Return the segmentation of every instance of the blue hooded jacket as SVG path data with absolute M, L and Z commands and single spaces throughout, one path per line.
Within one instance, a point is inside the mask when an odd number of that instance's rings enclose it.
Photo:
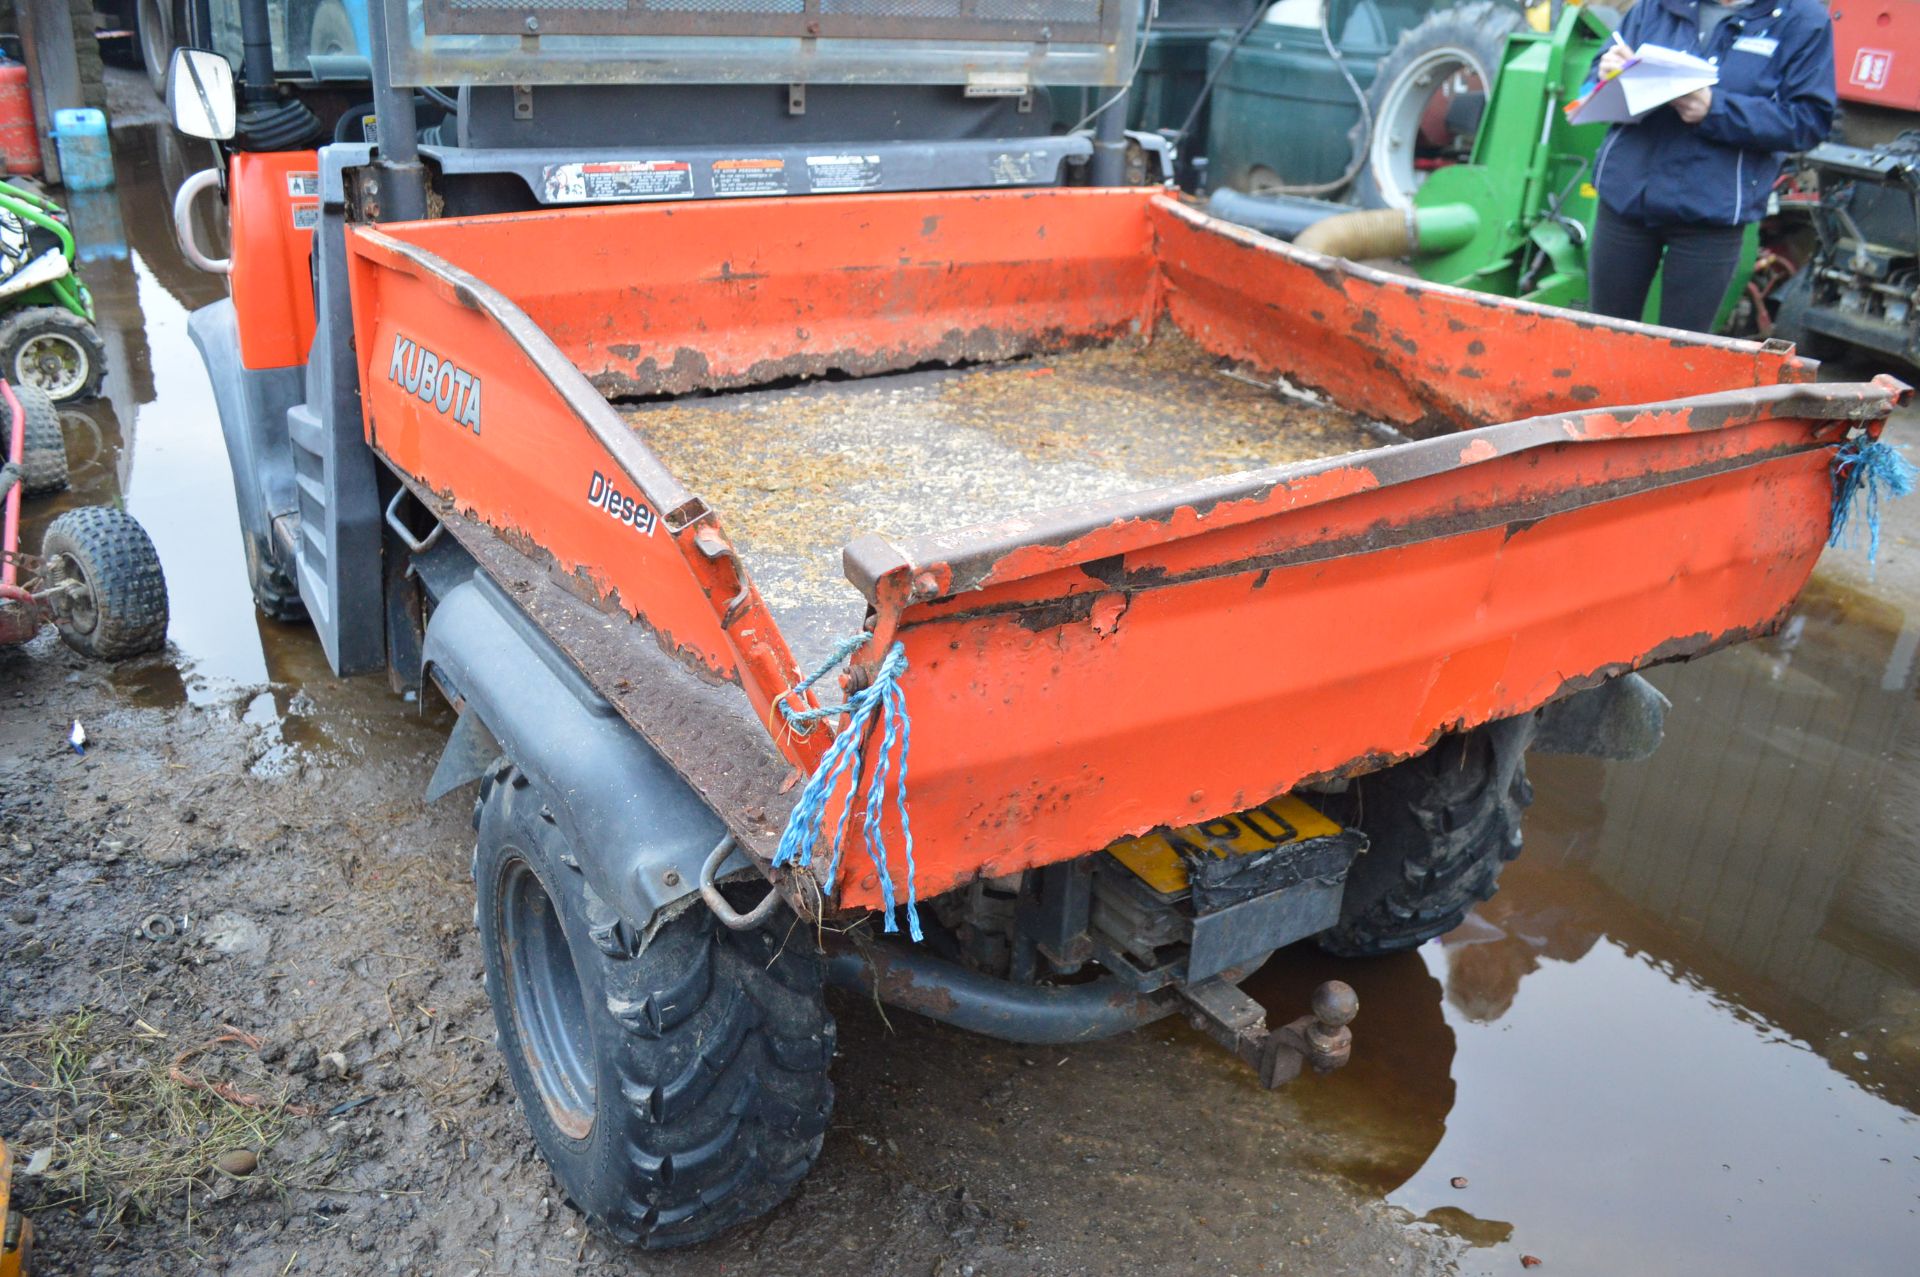
M 1687 125 L 1669 105 L 1657 108 L 1638 123 L 1614 125 L 1595 157 L 1594 181 L 1602 201 L 1617 215 L 1648 225 L 1737 225 L 1761 219 L 1786 154 L 1807 150 L 1827 138 L 1837 105 L 1831 27 L 1826 8 L 1816 0 L 1754 0 L 1720 25 L 1708 42 L 1699 40 L 1698 0 L 1638 0 L 1620 27 L 1620 36 L 1631 49 L 1649 43 L 1688 52 L 1715 62 L 1719 77 L 1707 115 L 1697 124 Z

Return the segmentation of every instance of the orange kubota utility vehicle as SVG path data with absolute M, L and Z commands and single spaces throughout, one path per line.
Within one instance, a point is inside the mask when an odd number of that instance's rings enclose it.
M 1136 15 L 1131 0 L 892 3 L 376 4 L 372 56 L 276 65 L 269 0 L 245 0 L 239 88 L 221 57 L 183 51 L 170 76 L 176 123 L 225 142 L 226 162 L 182 190 L 223 189 L 232 231 L 227 263 L 230 297 L 193 317 L 215 383 L 261 607 L 311 617 L 335 669 L 439 688 L 459 714 L 429 797 L 477 780 L 476 917 L 506 1064 L 566 1197 L 612 1235 L 655 1247 L 697 1241 L 774 1206 L 815 1161 L 828 1120 L 834 1033 L 822 986 L 845 982 L 928 1016 L 1018 1041 L 1081 1042 L 1180 1012 L 1243 1055 L 1269 1084 L 1347 1059 L 1353 991 L 1323 985 L 1309 1014 L 1275 1029 L 1235 982 L 1283 946 L 1307 939 L 1354 957 L 1410 947 L 1454 927 L 1519 849 L 1527 749 L 1641 756 L 1657 743 L 1664 703 L 1633 671 L 1769 631 L 1793 603 L 1905 386 L 1821 383 L 1792 349 L 1653 330 L 1426 284 L 1304 252 L 1212 218 L 1162 183 L 1164 147 L 1119 131 Z M 1052 134 L 1046 84 L 1113 86 L 1087 129 Z

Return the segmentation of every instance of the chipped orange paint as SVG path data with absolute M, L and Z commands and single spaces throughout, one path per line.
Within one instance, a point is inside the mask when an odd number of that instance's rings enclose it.
M 849 570 L 872 608 L 874 638 L 857 661 L 905 643 L 913 737 L 911 801 L 920 892 L 1083 854 L 1120 836 L 1245 808 L 1310 778 L 1367 769 L 1422 750 L 1440 733 L 1526 710 L 1613 673 L 1697 653 L 1776 624 L 1812 569 L 1830 522 L 1829 446 L 1884 419 L 1902 385 L 1811 385 L 1814 368 L 1785 349 L 1670 333 L 1487 298 L 1330 261 L 1219 223 L 1157 192 L 1058 190 L 887 195 L 553 211 L 353 230 L 351 279 L 370 440 L 415 484 L 551 556 L 556 568 L 644 624 L 701 676 L 738 682 L 765 723 L 797 674 L 780 632 L 711 510 L 620 422 L 601 396 L 743 385 L 774 376 L 881 372 L 931 360 L 994 358 L 1176 325 L 1201 345 L 1429 438 L 1363 454 L 1085 504 L 897 544 L 866 536 L 848 547 Z M 389 375 L 397 336 L 486 379 L 486 421 L 475 435 Z M 585 500 L 595 470 L 647 505 L 659 522 L 647 537 Z M 878 895 L 857 851 L 839 888 L 844 903 L 873 906 Z M 809 767 L 826 740 L 774 732 L 788 758 Z

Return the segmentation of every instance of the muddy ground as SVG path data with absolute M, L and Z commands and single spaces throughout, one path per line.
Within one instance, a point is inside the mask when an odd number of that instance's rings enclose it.
M 420 804 L 441 722 L 410 720 L 396 703 L 373 758 L 290 750 L 278 724 L 249 722 L 243 706 L 147 707 L 50 639 L 0 659 L 1 906 L 6 948 L 0 1127 L 23 1157 L 53 1146 L 52 1176 L 23 1176 L 20 1198 L 41 1229 L 47 1272 L 154 1273 L 167 1255 L 207 1272 L 490 1273 L 966 1273 L 1165 1271 L 1426 1270 L 1446 1246 L 1411 1234 L 1302 1152 L 1302 1136 L 1232 1062 L 1172 1027 L 1069 1053 L 996 1046 L 895 1013 L 890 1027 L 869 1004 L 839 998 L 838 1109 L 819 1170 L 774 1217 L 697 1254 L 643 1259 L 585 1236 L 529 1142 L 493 1044 L 467 875 L 470 795 Z M 115 1150 L 84 1147 L 88 1128 L 195 1149 L 205 1163 L 260 1144 L 260 1132 L 219 1125 L 224 1100 L 190 1091 L 194 1079 L 258 1097 L 274 1138 L 253 1174 L 153 1184 L 140 1202 L 114 1197 L 137 1183 L 81 1185 L 73 1146 L 111 1168 Z M 350 709 L 318 684 L 292 712 L 310 723 Z M 181 1110 L 209 1131 L 163 1137 L 155 1117 Z M 75 718 L 91 737 L 83 758 L 64 739 Z M 75 1055 L 55 1079 L 52 1038 Z
M 731 1237 L 687 1253 L 638 1255 L 587 1237 L 534 1152 L 495 1050 L 471 919 L 469 795 L 419 800 L 448 720 L 367 680 L 333 680 L 309 631 L 259 620 L 248 599 L 217 426 L 183 323 L 222 286 L 181 266 L 157 209 L 196 159 L 151 130 L 120 134 L 118 195 L 85 215 L 124 243 L 83 268 L 102 305 L 112 364 L 106 399 L 67 419 L 76 491 L 32 507 L 27 536 L 65 505 L 122 500 L 154 532 L 176 609 L 166 655 L 118 668 L 85 664 L 50 637 L 0 655 L 0 1132 L 23 1164 L 15 1195 L 40 1232 L 43 1273 L 640 1274 L 1511 1273 L 1537 1258 L 1551 1273 L 1909 1273 L 1920 1246 L 1920 609 L 1920 497 L 1890 515 L 1881 564 L 1833 551 L 1783 634 L 1655 675 L 1675 702 L 1667 745 L 1649 765 L 1535 759 L 1527 851 L 1464 928 L 1412 955 L 1360 965 L 1289 951 L 1248 983 L 1278 1019 L 1292 1016 L 1318 979 L 1346 977 L 1363 998 L 1352 1067 L 1272 1094 L 1195 1033 L 1171 1024 L 1073 1050 L 1004 1047 L 838 994 L 837 1108 L 818 1169 L 784 1207 Z M 1913 452 L 1920 420 L 1906 414 L 1890 435 Z M 88 733 L 84 755 L 66 743 L 76 719 Z

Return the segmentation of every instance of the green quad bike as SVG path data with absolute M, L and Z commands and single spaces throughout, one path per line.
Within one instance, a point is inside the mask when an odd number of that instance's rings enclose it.
M 73 270 L 76 248 L 63 211 L 54 202 L 8 182 L 0 182 L 0 376 L 17 386 L 36 387 L 57 403 L 98 395 L 104 373 L 104 347 L 96 329 L 91 295 Z

